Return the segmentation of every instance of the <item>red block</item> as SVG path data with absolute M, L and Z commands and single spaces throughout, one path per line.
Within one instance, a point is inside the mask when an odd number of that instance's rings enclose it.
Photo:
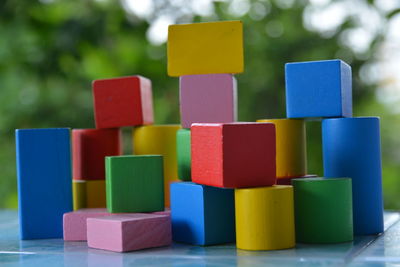
M 73 179 L 78 180 L 105 180 L 105 157 L 108 156 L 122 155 L 122 141 L 120 129 L 74 129 L 72 132 L 72 147 L 73 169 Z
M 194 123 L 191 128 L 191 146 L 192 168 L 192 181 L 199 184 L 229 188 L 256 187 L 275 185 L 276 179 L 276 154 L 275 125 L 271 123 L 214 123 L 210 124 Z
M 94 105 L 96 128 L 115 128 L 127 126 L 135 126 L 151 124 L 153 123 L 153 107 L 151 82 L 149 79 L 139 76 L 128 76 L 119 78 L 96 80 L 92 82 L 93 89 Z

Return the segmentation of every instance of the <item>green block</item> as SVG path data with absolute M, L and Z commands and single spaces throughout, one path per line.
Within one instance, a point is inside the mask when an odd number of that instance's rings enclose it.
M 181 129 L 177 131 L 177 154 L 178 174 L 178 178 L 183 181 L 191 181 L 191 134 L 190 129 Z
M 336 243 L 352 241 L 353 237 L 352 197 L 352 186 L 350 178 L 331 178 L 327 179 L 319 178 L 303 178 L 301 179 L 293 179 L 292 183 L 294 190 L 295 220 L 296 234 L 296 242 L 303 243 Z
M 164 195 L 163 172 L 163 157 L 159 155 L 130 155 L 128 156 L 116 156 L 106 157 L 106 190 L 107 208 L 110 213 L 124 213 L 147 212 L 164 211 Z

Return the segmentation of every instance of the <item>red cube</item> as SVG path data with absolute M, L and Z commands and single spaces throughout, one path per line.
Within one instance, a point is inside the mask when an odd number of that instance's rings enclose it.
M 151 80 L 140 76 L 129 76 L 127 77 L 115 78 L 109 79 L 95 80 L 92 85 L 93 89 L 94 105 L 96 128 L 115 128 L 127 126 L 137 126 L 151 124 L 153 123 L 153 106 Z
M 199 184 L 228 188 L 258 187 L 265 186 L 270 186 L 276 183 L 276 150 L 275 125 L 271 123 L 212 123 L 208 124 L 194 123 L 191 128 L 192 181 Z

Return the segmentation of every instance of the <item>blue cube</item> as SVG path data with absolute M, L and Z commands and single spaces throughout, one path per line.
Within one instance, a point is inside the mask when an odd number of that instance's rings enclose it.
M 351 66 L 340 60 L 327 60 L 325 61 L 319 61 L 288 63 L 285 65 L 286 79 L 286 109 L 288 118 L 323 118 L 346 117 L 352 117 L 352 87 Z
M 172 183 L 170 188 L 171 198 L 171 212 L 173 241 L 197 245 L 211 245 L 235 242 L 235 220 L 234 197 L 234 190 L 214 187 L 197 184 L 190 182 L 180 182 L 176 183 Z

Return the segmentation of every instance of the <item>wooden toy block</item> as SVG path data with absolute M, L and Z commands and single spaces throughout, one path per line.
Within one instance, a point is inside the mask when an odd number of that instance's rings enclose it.
M 269 186 L 275 184 L 276 180 L 276 167 L 275 126 L 271 123 L 247 123 L 207 124 L 200 124 L 194 123 L 191 128 L 191 146 L 192 168 L 192 181 L 201 184 L 219 187 L 231 188 L 250 187 Z
M 235 222 L 234 199 L 234 193 L 232 189 L 227 189 L 211 187 L 188 182 L 171 183 L 171 206 L 172 226 L 173 240 L 177 242 L 187 243 L 195 245 L 211 245 L 235 242 Z
M 171 218 L 167 215 L 143 214 L 126 214 L 122 215 L 115 215 L 99 218 L 87 218 L 87 227 L 88 247 L 119 252 L 124 252 L 171 245 L 172 241 L 171 234 Z
M 277 179 L 283 178 L 303 176 L 307 174 L 307 163 L 306 140 L 306 129 L 304 120 L 284 119 L 263 119 L 256 122 L 273 123 L 276 129 L 276 165 Z
M 295 247 L 294 205 L 293 207 L 293 190 L 292 186 L 279 185 L 279 186 L 264 187 L 240 189 L 235 189 L 236 234 L 236 241 L 237 248 L 247 250 L 274 250 L 291 248 Z
M 120 156 L 106 157 L 106 190 L 107 208 L 109 212 L 114 213 L 154 212 L 164 210 L 163 170 L 163 157 L 158 155 L 134 156 Z
M 87 241 L 87 218 L 91 218 L 109 216 L 113 214 L 107 212 L 106 208 L 98 208 L 96 209 L 82 209 L 72 212 L 65 213 L 63 216 L 64 241 Z
M 152 124 L 153 122 L 153 106 L 151 81 L 149 79 L 139 76 L 127 76 L 118 78 L 95 80 L 92 85 L 93 89 L 94 105 L 96 128 L 117 128 L 127 126 L 134 126 Z
M 353 210 L 354 232 L 355 235 L 370 235 L 384 232 L 383 216 L 382 179 L 380 127 L 379 117 L 360 117 L 356 118 L 328 119 L 322 121 L 323 158 L 324 164 L 324 175 L 327 177 L 350 177 L 352 181 Z
M 191 181 L 191 146 L 190 141 L 191 137 L 190 133 L 190 129 L 181 129 L 177 131 L 177 137 L 176 141 L 177 147 L 177 154 L 178 174 L 178 178 L 183 181 Z
M 293 178 L 294 179 L 298 179 L 311 178 L 315 178 L 318 176 L 316 175 L 306 175 L 304 176 L 299 177 L 295 177 L 281 178 L 276 180 L 276 184 L 279 185 L 292 185 Z
M 168 75 L 175 77 L 186 75 L 220 73 L 242 73 L 244 68 L 243 51 L 243 26 L 241 21 L 225 21 L 223 22 L 214 22 L 174 25 L 170 25 L 168 29 Z
M 352 80 L 351 67 L 341 60 L 326 60 L 320 61 L 289 63 L 285 64 L 286 78 L 286 109 L 288 118 L 310 118 L 348 117 L 352 117 Z
M 181 128 L 180 125 L 152 125 L 148 126 L 136 127 L 133 132 L 133 150 L 135 155 L 144 155 L 155 154 L 163 156 L 164 176 L 164 192 L 165 196 L 164 201 L 166 206 L 169 207 L 170 194 L 169 193 L 169 186 L 171 182 L 178 181 L 177 165 L 176 138 L 177 131 Z
M 81 180 L 73 180 L 73 203 L 74 210 L 77 210 L 85 208 L 106 208 L 106 185 L 105 180 L 87 180 L 89 181 Z
M 226 123 L 237 121 L 237 92 L 236 79 L 230 74 L 208 74 L 206 75 L 189 75 L 180 77 L 180 101 L 181 123 L 183 128 L 190 128 L 192 123 Z
M 295 217 L 296 237 L 296 241 L 302 243 L 337 243 L 353 241 L 353 231 L 351 181 L 349 178 L 334 178 L 330 179 L 316 178 L 307 178 L 305 179 L 293 179 L 292 182 L 294 190 Z
M 73 174 L 73 179 L 82 180 L 96 180 L 105 179 L 105 156 L 113 156 L 122 154 L 122 149 L 121 145 L 122 141 L 120 129 L 74 129 L 72 132 L 72 142 Z
M 51 129 L 16 129 L 16 149 L 19 211 L 20 239 L 31 239 L 62 238 L 63 232 L 62 220 L 63 214 L 72 210 L 72 187 L 71 182 L 72 178 L 71 167 L 70 136 L 70 129 L 66 128 L 55 128 Z

